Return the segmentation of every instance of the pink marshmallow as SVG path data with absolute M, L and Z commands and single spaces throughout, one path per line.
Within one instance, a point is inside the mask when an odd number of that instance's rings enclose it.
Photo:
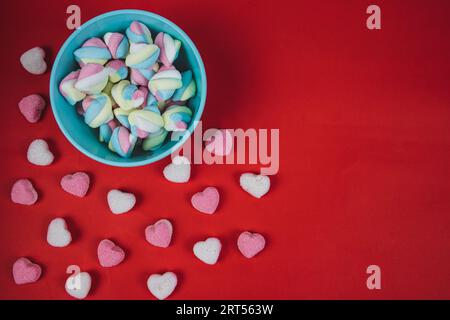
M 242 233 L 238 238 L 237 245 L 240 252 L 247 258 L 252 258 L 257 254 L 264 249 L 266 243 L 265 238 L 260 234 L 246 231 Z
M 125 257 L 125 253 L 123 249 L 116 245 L 115 243 L 108 239 L 103 239 L 99 244 L 97 249 L 97 253 L 99 261 L 101 266 L 106 267 L 111 267 L 115 266 L 119 264 L 123 261 Z
M 38 199 L 38 195 L 33 185 L 30 180 L 26 179 L 21 179 L 16 181 L 13 186 L 11 192 L 11 200 L 15 203 L 26 205 L 31 205 L 35 203 Z
M 21 99 L 18 105 L 20 111 L 27 121 L 31 123 L 36 123 L 40 119 L 42 111 L 46 108 L 46 103 L 44 99 L 40 95 L 36 94 L 32 94 Z
M 32 262 L 28 259 L 24 257 L 21 257 L 14 263 L 13 268 L 13 276 L 15 283 L 19 285 L 24 284 L 37 282 L 40 277 L 42 271 L 40 266 Z
M 84 197 L 88 191 L 90 183 L 90 178 L 86 173 L 82 172 L 77 172 L 73 174 L 68 174 L 61 179 L 61 185 L 64 190 L 69 193 L 78 197 Z
M 158 247 L 167 248 L 170 244 L 172 236 L 173 230 L 172 224 L 167 219 L 161 219 L 154 224 L 149 226 L 145 230 L 145 236 L 147 241 L 151 244 Z
M 193 195 L 191 199 L 191 202 L 194 208 L 203 213 L 208 214 L 213 214 L 216 210 L 218 206 L 220 197 L 218 190 L 214 187 L 207 187 L 206 189 Z

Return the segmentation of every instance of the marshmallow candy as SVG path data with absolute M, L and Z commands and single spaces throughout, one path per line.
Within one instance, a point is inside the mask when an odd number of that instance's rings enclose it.
M 240 252 L 247 258 L 252 258 L 257 254 L 264 249 L 266 243 L 265 239 L 261 234 L 245 231 L 240 234 L 237 241 L 237 245 Z
M 11 199 L 14 203 L 26 205 L 31 205 L 35 203 L 38 199 L 38 195 L 33 185 L 30 180 L 26 179 L 18 179 L 14 184 L 11 190 Z
M 163 128 L 160 129 L 160 130 L 154 133 L 149 134 L 147 138 L 145 138 L 142 144 L 142 149 L 146 151 L 152 151 L 156 150 L 161 147 L 165 140 L 168 134 L 168 131 Z
M 185 106 L 172 105 L 166 109 L 162 116 L 164 120 L 164 128 L 168 131 L 185 131 L 191 121 L 192 117 L 192 112 L 190 108 Z
M 75 89 L 87 94 L 97 94 L 101 92 L 106 86 L 108 82 L 110 69 L 108 68 L 104 68 L 102 65 L 98 64 L 89 63 L 84 65 L 80 71 L 78 78 L 75 84 Z
M 36 47 L 27 51 L 20 56 L 20 61 L 25 70 L 32 74 L 39 75 L 45 73 L 46 69 L 47 69 L 47 65 L 45 61 L 45 52 L 42 48 Z
M 222 246 L 220 240 L 214 237 L 210 237 L 204 241 L 200 241 L 195 244 L 193 248 L 194 255 L 200 260 L 205 263 L 210 265 L 214 265 L 218 260 Z
M 125 63 L 128 67 L 136 69 L 143 69 L 153 67 L 155 63 L 156 63 L 160 53 L 160 49 L 156 45 L 152 44 L 138 43 L 132 43 L 130 46 L 130 51 L 125 60 Z
M 90 274 L 86 272 L 80 272 L 72 275 L 67 278 L 65 285 L 65 289 L 68 294 L 73 297 L 78 299 L 82 299 L 86 298 L 89 293 L 91 286 L 92 280 Z
M 137 68 L 131 68 L 130 73 L 130 75 L 131 83 L 134 84 L 142 86 L 148 86 L 148 82 L 152 77 L 159 69 L 159 66 L 156 62 L 154 65 L 147 68 L 135 69 Z
M 105 43 L 108 48 L 113 59 L 125 59 L 126 55 L 128 54 L 129 48 L 129 43 L 127 37 L 120 33 L 115 32 L 113 33 L 109 32 L 105 34 L 103 38 Z
M 60 183 L 63 190 L 75 196 L 79 197 L 83 197 L 87 194 L 90 184 L 90 180 L 89 175 L 83 172 L 75 172 L 77 173 L 65 175 L 62 179 Z
M 98 64 L 103 65 L 112 58 L 111 54 L 108 48 L 104 42 L 99 38 L 94 37 L 87 40 L 82 46 L 82 47 L 74 51 L 75 59 L 79 64 L 82 68 L 86 64 Z
M 155 37 L 155 43 L 160 49 L 161 53 L 159 59 L 165 66 L 170 67 L 178 56 L 179 51 L 182 43 L 178 40 L 174 39 L 168 34 L 161 32 Z
M 175 91 L 176 90 L 182 87 L 181 75 L 179 71 L 173 67 L 161 67 L 157 73 L 150 79 L 148 86 L 151 92 L 155 97 L 159 101 L 165 101 L 171 98 Z
M 161 275 L 159 274 L 153 274 L 148 278 L 147 283 L 148 288 L 151 293 L 159 300 L 163 300 L 170 296 L 175 289 L 177 285 L 177 275 L 172 272 L 167 272 Z
M 113 120 L 114 117 L 112 109 L 112 104 L 111 100 L 107 94 L 103 93 L 98 94 L 90 95 L 83 100 L 82 105 L 84 112 L 84 120 L 86 124 L 93 128 L 97 128 L 104 124 L 108 123 L 109 121 Z
M 250 173 L 245 173 L 240 176 L 240 187 L 251 195 L 257 198 L 260 198 L 268 192 L 270 188 L 270 177 L 262 175 L 257 175 Z
M 191 199 L 191 202 L 194 208 L 203 213 L 208 214 L 213 214 L 216 210 L 218 206 L 220 197 L 218 190 L 214 187 L 207 187 L 201 192 L 194 194 Z
M 148 226 L 145 230 L 145 237 L 148 242 L 156 247 L 167 248 L 170 244 L 173 232 L 173 227 L 170 221 L 165 219 L 161 219 L 154 224 Z
M 126 34 L 128 38 L 131 43 L 141 43 L 152 44 L 153 42 L 150 31 L 146 25 L 138 21 L 133 21 L 130 25 L 126 30 Z
M 107 201 L 110 209 L 112 213 L 117 214 L 122 214 L 127 212 L 131 210 L 134 206 L 136 202 L 136 198 L 134 194 L 130 193 L 123 192 L 119 190 L 113 189 L 108 192 L 107 197 Z
M 130 113 L 128 120 L 131 128 L 131 132 L 135 135 L 140 138 L 146 138 L 149 134 L 159 132 L 164 126 L 164 121 L 161 115 L 150 110 L 146 109 L 136 110 Z
M 99 141 L 109 143 L 110 139 L 112 135 L 113 130 L 117 127 L 117 122 L 114 120 L 112 120 L 108 122 L 103 124 L 99 127 Z
M 32 94 L 21 99 L 18 105 L 20 111 L 27 121 L 31 123 L 36 123 L 40 119 L 42 111 L 45 109 L 46 105 L 45 101 L 40 95 L 36 94 Z
M 119 106 L 125 110 L 135 109 L 143 105 L 147 98 L 148 91 L 143 87 L 139 88 L 135 85 L 131 84 L 128 80 L 121 80 L 118 84 L 114 85 L 111 91 L 112 96 Z
M 106 68 L 109 68 L 109 81 L 112 83 L 116 83 L 127 78 L 128 74 L 128 69 L 125 64 L 122 60 L 111 60 L 106 64 Z
M 189 71 L 186 71 L 181 74 L 182 78 L 182 86 L 178 89 L 177 89 L 172 97 L 172 101 L 177 102 L 182 102 L 186 101 L 195 95 L 196 91 L 196 84 L 194 79 L 193 78 L 192 71 L 188 70 Z
M 67 246 L 71 243 L 72 239 L 71 234 L 64 219 L 62 218 L 54 218 L 50 223 L 48 227 L 47 236 L 47 240 L 48 244 L 54 247 L 63 247 Z
M 66 76 L 60 83 L 59 88 L 60 93 L 61 93 L 70 105 L 74 105 L 78 102 L 84 99 L 86 95 L 84 92 L 82 92 L 75 88 L 75 83 L 77 82 L 80 72 L 80 70 L 75 70 L 77 71 L 73 71 Z
M 41 166 L 46 166 L 51 164 L 54 160 L 54 156 L 50 150 L 48 145 L 46 141 L 42 139 L 37 139 L 32 141 L 28 148 L 27 153 L 27 158 L 30 163 Z
M 176 156 L 172 159 L 172 163 L 166 166 L 163 171 L 164 177 L 169 181 L 176 183 L 184 183 L 189 181 L 191 169 L 190 166 L 190 161 L 186 157 L 182 156 Z
M 103 239 L 99 244 L 97 250 L 97 254 L 99 261 L 100 265 L 104 267 L 111 267 L 115 266 L 119 264 L 123 261 L 125 257 L 125 253 L 123 249 L 118 246 L 112 241 L 108 239 Z
M 28 259 L 24 257 L 20 257 L 13 265 L 13 276 L 14 282 L 18 285 L 33 283 L 39 280 L 40 276 L 41 276 L 42 270 L 40 266 L 32 262 Z
M 128 129 L 130 129 L 129 116 L 132 111 L 133 113 L 133 109 L 127 110 L 124 109 L 119 107 L 119 108 L 114 109 L 114 111 L 113 112 L 116 118 L 120 123 L 122 125 Z
M 114 130 L 109 143 L 109 149 L 115 152 L 123 157 L 130 157 L 134 149 L 137 139 L 137 137 L 131 134 L 128 129 L 122 126 L 118 126 Z

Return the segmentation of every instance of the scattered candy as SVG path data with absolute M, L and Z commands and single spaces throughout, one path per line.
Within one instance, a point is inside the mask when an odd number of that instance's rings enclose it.
M 240 252 L 247 258 L 252 258 L 257 254 L 264 249 L 266 243 L 265 239 L 261 234 L 257 233 L 253 233 L 246 231 L 240 234 L 237 241 L 237 245 Z
M 32 94 L 21 99 L 18 105 L 20 111 L 27 121 L 31 123 L 36 123 L 40 119 L 42 111 L 45 109 L 46 105 L 45 101 L 40 95 L 36 94 Z
M 148 92 L 143 88 L 139 88 L 135 85 L 131 84 L 128 80 L 121 80 L 118 84 L 114 85 L 111 91 L 112 96 L 119 106 L 125 110 L 129 110 L 138 108 L 146 101 Z
M 54 156 L 50 150 L 48 145 L 46 141 L 42 139 L 37 139 L 32 141 L 28 148 L 27 153 L 27 158 L 30 163 L 41 166 L 46 166 L 51 164 L 54 160 Z
M 64 219 L 62 218 L 54 218 L 50 223 L 48 227 L 47 236 L 47 240 L 48 244 L 54 247 L 63 247 L 67 246 L 71 243 L 72 239 L 71 234 Z
M 33 185 L 30 180 L 26 179 L 18 179 L 14 184 L 11 190 L 11 199 L 14 203 L 26 205 L 31 205 L 35 203 L 38 199 L 38 195 Z
M 156 150 L 161 147 L 165 140 L 168 134 L 168 131 L 163 128 L 160 129 L 160 130 L 154 133 L 148 135 L 148 137 L 143 141 L 142 148 L 143 150 L 148 151 L 148 150 L 152 151 Z
M 103 38 L 105 43 L 109 50 L 113 59 L 124 59 L 128 53 L 129 49 L 129 44 L 128 40 L 123 34 L 115 32 L 113 33 L 109 32 L 105 34 Z
M 84 92 L 82 92 L 75 88 L 75 83 L 77 82 L 80 72 L 80 70 L 75 70 L 77 71 L 73 71 L 66 76 L 61 82 L 59 88 L 60 92 L 64 97 L 70 105 L 74 105 L 78 102 L 84 99 L 86 95 Z
M 130 46 L 130 51 L 125 60 L 126 66 L 136 69 L 144 69 L 148 68 L 153 67 L 156 62 L 158 58 L 160 53 L 160 49 L 156 45 L 152 44 L 138 43 L 132 43 Z
M 131 83 L 133 84 L 147 87 L 149 81 L 152 77 L 159 69 L 159 66 L 156 62 L 154 65 L 147 68 L 139 69 L 131 68 L 130 75 Z
M 86 64 L 97 64 L 104 65 L 108 60 L 112 58 L 111 54 L 108 48 L 104 42 L 99 38 L 94 37 L 87 40 L 82 46 L 82 47 L 74 51 L 75 59 L 79 64 L 82 68 Z
M 45 52 L 42 48 L 36 47 L 27 51 L 20 56 L 20 61 L 25 70 L 32 74 L 39 75 L 45 73 L 46 69 L 47 69 L 47 65 L 45 61 Z
M 190 123 L 192 116 L 192 112 L 189 107 L 184 106 L 172 105 L 166 109 L 162 116 L 164 120 L 164 128 L 168 131 L 185 131 Z
M 90 63 L 84 65 L 80 71 L 78 78 L 75 84 L 75 89 L 87 94 L 96 94 L 100 93 L 106 86 L 108 82 L 110 69 L 106 68 L 99 64 Z
M 80 272 L 72 275 L 67 278 L 65 285 L 65 289 L 68 294 L 73 297 L 78 299 L 82 299 L 86 298 L 90 291 L 92 282 L 90 274 L 86 272 Z
M 107 199 L 108 204 L 110 209 L 112 213 L 117 214 L 122 214 L 127 212 L 131 210 L 134 206 L 136 202 L 136 198 L 134 194 L 130 193 L 123 192 L 117 189 L 113 189 L 108 192 Z
M 193 248 L 194 255 L 200 260 L 205 263 L 210 265 L 214 265 L 217 261 L 219 257 L 222 246 L 220 240 L 214 237 L 210 237 L 204 241 L 200 241 L 195 244 Z
M 122 60 L 111 60 L 106 64 L 106 68 L 109 68 L 109 81 L 112 83 L 116 83 L 127 78 L 128 76 L 128 69 L 125 64 Z
M 189 181 L 191 168 L 190 167 L 190 162 L 186 157 L 182 156 L 177 156 L 172 159 L 172 163 L 166 166 L 163 171 L 165 178 L 169 181 L 176 183 L 184 183 Z
M 225 129 L 221 129 L 214 132 L 215 133 L 208 137 L 205 136 L 206 144 L 206 149 L 209 153 L 214 154 L 220 156 L 225 156 L 230 154 L 232 150 L 233 144 L 233 136 L 229 130 Z
M 41 275 L 42 271 L 41 267 L 39 265 L 32 262 L 28 259 L 24 257 L 20 257 L 13 265 L 13 274 L 14 282 L 19 285 L 31 283 L 38 281 Z
M 173 67 L 161 67 L 157 73 L 150 79 L 148 86 L 151 93 L 155 96 L 158 101 L 165 101 L 171 98 L 174 93 L 176 89 L 178 89 L 182 87 L 181 75 L 179 71 Z
M 131 132 L 135 135 L 140 138 L 146 138 L 150 134 L 156 133 L 161 130 L 164 126 L 164 121 L 162 116 L 150 110 L 146 109 L 136 110 L 130 113 L 128 120 L 131 128 Z
M 87 193 L 89 188 L 90 182 L 90 178 L 86 173 L 82 172 L 75 172 L 77 173 L 65 175 L 62 179 L 60 183 L 63 190 L 75 196 L 80 197 L 84 197 Z
M 98 94 L 90 95 L 83 100 L 82 105 L 84 112 L 84 120 L 86 124 L 93 128 L 97 128 L 104 124 L 110 122 L 114 117 L 112 109 L 112 104 L 111 100 L 107 94 L 103 93 Z
M 161 53 L 159 59 L 165 66 L 170 67 L 174 61 L 178 56 L 179 51 L 181 46 L 181 42 L 179 40 L 175 40 L 168 34 L 161 32 L 155 37 L 155 43 L 160 49 Z
M 193 78 L 192 71 L 188 70 L 189 71 L 186 71 L 181 74 L 182 78 L 182 86 L 178 89 L 175 92 L 172 97 L 173 102 L 183 102 L 188 100 L 192 97 L 195 96 L 196 90 L 196 84 L 194 79 Z
M 154 224 L 149 226 L 145 230 L 145 237 L 148 242 L 156 247 L 167 248 L 170 244 L 173 232 L 173 227 L 170 221 L 165 219 L 161 219 Z
M 191 199 L 191 202 L 194 208 L 203 213 L 208 214 L 213 214 L 216 210 L 218 206 L 220 197 L 218 190 L 214 187 L 207 187 L 201 192 L 194 194 Z
M 270 177 L 263 175 L 256 175 L 252 173 L 245 173 L 240 176 L 240 187 L 251 195 L 257 198 L 260 198 L 268 192 L 270 188 Z
M 142 23 L 134 20 L 126 30 L 126 34 L 128 38 L 131 43 L 141 43 L 152 44 L 153 42 L 150 31 L 147 27 L 147 26 Z
M 172 272 L 167 272 L 161 275 L 159 274 L 153 274 L 149 277 L 147 281 L 147 285 L 149 290 L 156 298 L 160 300 L 164 300 L 172 294 L 175 289 L 177 285 L 177 275 Z
M 130 133 L 127 128 L 122 126 L 118 126 L 120 127 L 115 128 L 112 135 L 110 140 L 109 145 L 110 150 L 114 151 L 123 157 L 130 157 L 132 152 L 134 149 L 137 139 L 138 138 Z
M 108 239 L 103 239 L 99 244 L 97 249 L 97 253 L 100 265 L 104 267 L 111 267 L 115 266 L 119 264 L 123 261 L 125 257 L 125 253 L 123 249 L 118 246 L 112 241 Z

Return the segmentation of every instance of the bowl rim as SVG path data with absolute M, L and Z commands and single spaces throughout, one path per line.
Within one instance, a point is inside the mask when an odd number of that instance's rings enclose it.
M 134 167 L 146 165 L 160 160 L 171 154 L 186 142 L 196 128 L 203 113 L 206 100 L 207 86 L 207 82 L 206 73 L 203 61 L 197 48 L 188 35 L 179 27 L 171 21 L 155 13 L 143 10 L 135 9 L 123 9 L 121 10 L 116 10 L 104 13 L 94 17 L 84 23 L 69 36 L 60 48 L 56 57 L 53 63 L 50 79 L 50 88 L 49 93 L 51 107 L 58 126 L 65 136 L 73 146 L 86 156 L 99 162 L 105 164 L 118 167 Z M 101 20 L 106 17 L 124 14 L 137 14 L 149 16 L 161 22 L 170 26 L 182 35 L 184 41 L 192 50 L 199 66 L 201 77 L 204 80 L 202 84 L 203 90 L 202 89 L 198 110 L 195 117 L 192 118 L 192 125 L 188 128 L 187 133 L 183 134 L 182 138 L 178 141 L 170 148 L 161 153 L 146 159 L 133 162 L 132 158 L 128 158 L 129 161 L 119 162 L 102 158 L 91 152 L 75 141 L 63 124 L 56 110 L 56 106 L 54 102 L 54 96 L 59 93 L 55 71 L 58 64 L 65 49 L 82 30 L 88 26 Z

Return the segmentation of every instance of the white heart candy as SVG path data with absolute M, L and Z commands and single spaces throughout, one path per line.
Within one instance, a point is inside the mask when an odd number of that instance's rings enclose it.
M 257 175 L 250 173 L 245 173 L 240 176 L 240 186 L 247 192 L 256 198 L 260 198 L 268 192 L 270 188 L 270 177 L 262 175 Z
M 219 239 L 211 237 L 204 241 L 200 241 L 195 244 L 193 248 L 194 255 L 203 262 L 207 264 L 214 265 L 217 261 L 219 257 L 222 245 Z
M 45 57 L 45 52 L 42 48 L 34 47 L 21 55 L 20 60 L 21 63 L 24 68 L 25 69 L 32 74 L 38 75 L 45 73 L 46 69 L 47 69 L 47 65 L 44 59 Z
M 69 295 L 78 299 L 84 299 L 88 295 L 91 288 L 91 281 L 92 283 L 91 276 L 86 272 L 79 272 L 68 277 L 65 284 L 65 290 Z
M 130 193 L 123 192 L 117 189 L 113 189 L 108 192 L 107 199 L 109 207 L 112 213 L 117 214 L 122 214 L 127 212 L 131 210 L 134 206 L 136 202 L 136 198 L 134 194 Z
M 28 148 L 27 154 L 27 158 L 30 163 L 41 166 L 46 166 L 51 164 L 54 160 L 54 156 L 50 150 L 48 145 L 46 141 L 42 139 L 37 139 L 32 141 Z
M 47 236 L 47 241 L 51 246 L 56 247 L 64 247 L 70 244 L 72 240 L 71 234 L 67 227 L 66 221 L 62 218 L 54 218 L 50 223 L 48 227 Z
M 177 275 L 172 272 L 167 272 L 161 275 L 159 274 L 153 274 L 148 278 L 147 282 L 147 286 L 149 290 L 157 299 L 161 300 L 165 299 L 172 294 L 177 285 Z
M 172 163 L 168 165 L 164 168 L 163 173 L 166 179 L 172 182 L 177 183 L 184 183 L 189 181 L 191 168 L 190 167 L 190 162 L 186 157 L 182 156 L 177 156 L 172 159 Z

